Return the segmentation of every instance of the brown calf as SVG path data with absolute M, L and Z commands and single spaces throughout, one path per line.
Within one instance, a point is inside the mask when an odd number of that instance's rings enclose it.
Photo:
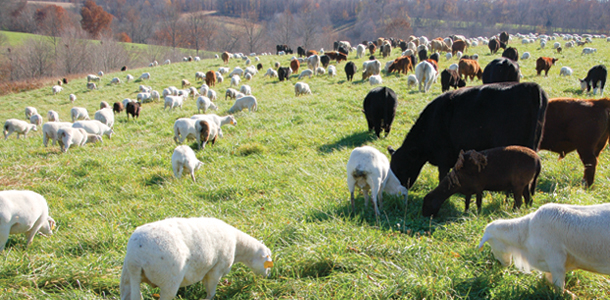
M 413 65 L 412 65 L 410 57 L 406 56 L 402 56 L 394 60 L 394 62 L 390 65 L 388 69 L 388 73 L 393 73 L 391 72 L 397 71 L 400 73 L 407 74 L 409 70 L 413 70 Z
M 221 57 L 224 63 L 227 64 L 228 64 L 229 58 L 230 58 L 230 54 L 227 52 L 223 52 L 225 53 L 222 53 Z
M 452 55 L 455 56 L 458 51 L 463 52 L 464 54 L 467 49 L 467 45 L 464 41 L 460 40 L 455 40 L 452 46 Z
M 308 50 L 306 54 L 307 54 L 307 57 L 314 55 L 318 55 L 318 52 L 315 50 Z
M 216 74 L 215 72 L 210 70 L 211 71 L 206 72 L 206 76 L 205 80 L 207 85 L 210 87 L 211 87 L 215 86 L 216 80 Z M 206 96 L 208 95 L 203 95 Z
M 464 74 L 464 81 L 469 76 L 471 81 L 473 80 L 475 76 L 480 80 L 481 80 L 482 76 L 482 71 L 478 62 L 478 61 L 471 59 L 461 59 L 458 64 L 458 68 L 460 75 L 460 79 Z
M 300 65 L 299 61 L 295 59 L 293 59 L 290 63 L 290 69 L 291 69 L 293 73 L 297 73 L 299 69 Z
M 548 76 L 548 72 L 551 67 L 558 59 L 554 58 L 546 57 L 539 57 L 536 62 L 536 67 L 537 75 L 541 75 L 541 73 L 544 69 L 545 73 L 545 76 Z

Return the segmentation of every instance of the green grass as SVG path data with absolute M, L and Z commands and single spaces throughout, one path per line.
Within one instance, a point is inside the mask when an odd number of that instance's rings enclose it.
M 170 217 L 214 216 L 265 242 L 273 252 L 275 265 L 269 279 L 258 278 L 240 263 L 220 283 L 215 299 L 297 298 L 302 299 L 498 299 L 569 298 L 554 293 L 538 272 L 522 274 L 513 267 L 504 268 L 494 259 L 487 245 L 481 253 L 476 249 L 486 224 L 497 218 L 514 218 L 534 211 L 545 202 L 592 204 L 608 202 L 609 190 L 608 151 L 602 153 L 594 187 L 586 191 L 581 185 L 583 166 L 575 152 L 558 162 L 558 155 L 542 150 L 543 169 L 533 207 L 513 212 L 503 193 L 486 193 L 482 214 L 463 213 L 463 198 L 457 195 L 445 202 L 438 218 L 430 220 L 420 216 L 422 198 L 437 185 L 437 169 L 427 164 L 411 191 L 406 212 L 400 197 L 386 197 L 381 217 L 375 217 L 370 206 L 366 210 L 358 193 L 355 215 L 351 211 L 344 169 L 353 147 L 368 144 L 384 152 L 388 145 L 398 147 L 423 108 L 441 93 L 439 82 L 426 95 L 406 88 L 406 75 L 383 76 L 384 84 L 394 89 L 400 98 L 392 133 L 386 138 L 378 139 L 366 131 L 366 121 L 361 111 L 362 101 L 371 87 L 365 82 L 346 83 L 342 63 L 337 78 L 322 76 L 307 80 L 314 95 L 294 97 L 295 76 L 288 83 L 257 76 L 249 83 L 259 103 L 258 112 L 237 112 L 238 126 L 223 127 L 224 137 L 196 154 L 206 164 L 196 173 L 197 181 L 173 178 L 170 159 L 174 148 L 172 125 L 176 119 L 196 114 L 196 103 L 190 98 L 181 110 L 166 112 L 162 103 L 144 104 L 140 119 L 127 121 L 123 113 L 115 118 L 115 136 L 101 145 L 87 145 L 62 154 L 57 146 L 43 147 L 40 131 L 18 141 L 13 135 L 0 143 L 0 186 L 4 189 L 31 189 L 45 196 L 57 225 L 53 237 L 36 237 L 30 248 L 25 248 L 25 235 L 12 235 L 4 252 L 0 254 L 0 299 L 111 299 L 119 297 L 119 279 L 128 238 L 137 226 Z M 581 48 L 567 49 L 559 56 L 552 49 L 539 50 L 537 44 L 524 46 L 513 42 L 520 52 L 530 51 L 534 59 L 520 62 L 525 81 L 536 81 L 552 96 L 588 97 L 578 90 L 577 77 L 583 78 L 591 65 L 608 62 L 610 51 L 604 40 L 591 45 L 598 48 L 596 55 L 580 56 Z M 66 121 L 72 106 L 67 97 L 72 92 L 78 97 L 75 105 L 87 108 L 92 117 L 101 100 L 111 103 L 136 96 L 139 83 L 107 84 L 113 76 L 126 76 L 125 72 L 105 75 L 98 91 L 87 91 L 84 79 L 71 81 L 63 92 L 53 97 L 50 87 L 1 97 L 0 119 L 23 118 L 25 106 L 35 106 L 42 115 L 52 108 Z M 179 86 L 182 77 L 194 82 L 195 71 L 218 70 L 220 59 L 128 71 L 137 78 L 143 72 L 151 72 L 153 78 L 145 83 L 159 91 L 170 85 Z M 610 292 L 608 277 L 577 270 L 567 274 L 567 288 L 582 298 L 605 298 Z M 535 77 L 535 58 L 542 55 L 560 58 L 547 77 Z M 197 284 L 179 290 L 181 299 L 200 299 L 206 296 L 204 286 Z M 221 97 L 230 84 L 227 80 L 214 88 L 220 96 L 218 114 L 223 116 L 233 103 Z M 479 53 L 482 66 L 493 59 L 485 45 L 469 50 L 468 54 Z M 265 70 L 277 60 L 286 66 L 290 57 L 260 56 Z M 572 77 L 558 77 L 560 67 L 566 65 L 575 69 Z M 142 284 L 145 300 L 159 291 Z M 457 61 L 441 59 L 441 70 Z M 243 66 L 243 61 L 230 60 L 230 67 Z M 355 60 L 360 69 L 363 60 Z

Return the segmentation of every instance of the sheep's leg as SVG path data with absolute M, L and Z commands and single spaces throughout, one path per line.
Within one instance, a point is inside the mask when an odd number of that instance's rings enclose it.
M 190 173 L 191 177 L 194 183 L 196 183 L 195 175 L 194 172 L 196 172 L 192 169 L 191 168 Z
M 362 189 L 362 193 L 364 197 L 365 210 L 366 209 L 368 209 L 368 204 L 370 199 L 369 198 L 369 188 L 367 187 Z
M 48 136 L 47 134 L 43 132 L 43 143 L 46 148 L 48 144 Z
M 173 168 L 174 176 L 179 179 L 180 179 L 182 172 L 182 165 L 179 163 L 173 166 Z
M 163 286 L 161 287 L 160 292 L 160 296 L 159 300 L 171 300 L 175 298 L 177 293 L 180 286 L 181 281 L 182 277 L 180 277 L 180 281 L 175 281 L 165 282 Z
M 465 195 L 465 211 L 463 212 L 467 213 L 469 210 L 469 208 L 471 200 L 471 194 L 467 194 L 469 195 Z
M 1 253 L 4 249 L 9 237 L 10 231 L 10 227 L 6 224 L 0 227 L 0 251 Z
M 216 288 L 218 283 L 223 275 L 222 272 L 218 271 L 217 268 L 213 268 L 205 275 L 203 281 L 205 285 L 207 294 L 205 299 L 212 299 L 214 296 L 216 292 Z
M 593 150 L 587 149 L 578 149 L 577 151 L 582 162 L 585 168 L 584 173 L 583 181 L 585 182 L 585 187 L 589 187 L 593 184 L 595 175 L 597 162 L 597 158 Z

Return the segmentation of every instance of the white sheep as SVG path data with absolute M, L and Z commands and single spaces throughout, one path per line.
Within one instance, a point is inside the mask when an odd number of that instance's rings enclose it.
M 97 85 L 95 83 L 91 82 L 89 83 L 87 83 L 87 87 L 90 91 L 91 90 L 97 89 Z
M 103 71 L 99 71 L 98 74 L 98 76 L 103 77 L 104 76 L 104 72 Z
M 8 190 L 6 191 L 0 191 L 0 252 L 4 250 L 10 234 L 14 234 L 27 233 L 27 239 L 26 246 L 29 246 L 38 232 L 46 236 L 50 236 L 55 226 L 55 221 L 48 215 L 48 206 L 45 198 L 41 195 L 32 191 L 26 191 Z
M 78 121 L 72 124 L 73 129 L 74 128 L 82 128 L 90 134 L 102 135 L 106 135 L 110 140 L 114 132 L 110 127 L 97 120 L 88 120 L 86 121 Z
M 219 116 L 215 114 L 198 114 L 192 116 L 191 119 L 205 120 L 209 122 L 215 122 L 218 127 L 218 133 L 219 137 L 223 138 L 223 135 L 221 127 L 227 124 L 230 124 L 234 126 L 237 126 L 237 122 L 233 115 L 229 115 L 222 117 Z
M 249 112 L 256 111 L 257 111 L 257 101 L 255 97 L 253 96 L 246 96 L 239 98 L 235 101 L 234 105 L 230 108 L 228 112 L 231 113 L 242 111 L 242 110 L 248 108 Z
M 301 82 L 297 82 L 295 85 L 295 96 L 310 94 L 312 94 L 312 93 L 308 84 Z
M 206 109 L 218 110 L 218 108 L 209 98 L 204 96 L 199 96 L 196 102 L 197 107 L 198 111 L 198 113 L 200 113 L 202 109 L 204 113 L 208 110 Z
M 76 121 L 77 120 L 90 120 L 87 109 L 82 107 L 73 107 L 70 112 L 72 120 L 72 122 Z
M 184 96 L 166 96 L 164 99 L 164 111 L 168 106 L 169 108 L 168 112 L 169 111 L 170 111 L 176 108 L 176 107 L 180 107 L 182 110 L 182 105 L 184 100 Z
M 151 76 L 149 72 L 146 72 L 142 74 L 139 78 L 141 80 L 149 80 Z
M 463 55 L 464 54 L 460 51 L 458 51 L 457 50 L 456 55 L 457 60 L 460 60 Z
M 93 81 L 100 82 L 101 78 L 95 75 L 91 74 L 90 74 L 88 75 L 87 76 L 87 82 L 91 82 Z
M 451 64 L 448 68 L 449 70 L 453 70 L 458 71 L 459 67 L 459 65 L 454 63 L 455 64 Z
M 202 59 L 198 56 L 195 56 L 194 59 L 194 61 L 199 61 Z
M 111 84 L 120 84 L 121 82 L 121 81 L 118 77 L 114 77 L 111 81 Z
M 373 75 L 379 75 L 381 70 L 381 63 L 377 60 L 371 60 L 363 62 L 363 71 L 362 75 L 364 80 Z
M 126 81 L 127 83 L 134 80 L 134 77 L 130 74 L 129 73 L 126 77 Z
M 371 86 L 376 85 L 382 84 L 382 79 L 380 75 L 373 75 L 369 77 L 369 82 Z
M 235 67 L 233 71 L 229 74 L 229 77 L 233 77 L 235 75 L 243 76 L 244 72 L 244 70 L 239 67 Z
M 196 72 L 195 76 L 196 80 L 201 80 L 201 81 L 205 80 L 206 77 L 204 72 Z
M 37 109 L 34 107 L 33 107 L 30 106 L 25 108 L 25 117 L 26 119 L 30 119 L 32 115 L 37 114 L 38 114 Z
M 202 148 L 201 133 L 201 127 L 200 120 L 184 118 L 180 118 L 174 122 L 174 140 L 176 144 L 182 144 L 185 140 L 189 140 L 196 139 L 198 147 L 200 150 Z
M 217 100 L 217 95 L 216 91 L 215 91 L 211 89 L 209 89 L 207 95 L 210 100 L 213 101 Z
M 450 60 L 452 57 L 452 53 L 451 52 L 447 52 L 445 56 L 446 58 L 446 60 Z
M 430 88 L 432 83 L 436 80 L 437 73 L 432 64 L 426 61 L 422 61 L 416 66 L 415 70 L 415 74 L 419 83 L 419 91 L 422 92 L 422 83 L 424 86 L 423 92 L 425 93 L 428 92 Z
M 239 93 L 238 91 L 232 88 L 228 88 L 226 91 L 225 96 L 225 100 L 227 100 L 227 98 L 236 99 L 237 92 L 238 93 Z
M 128 103 L 132 102 L 136 102 L 138 101 L 129 98 L 125 98 L 122 102 L 124 108 L 126 108 Z M 100 109 L 109 108 L 110 108 L 110 106 L 106 107 Z
M 244 77 L 246 80 L 251 80 L 252 78 L 252 74 L 250 73 L 246 73 Z
M 556 49 L 560 47 L 562 45 L 558 42 L 555 42 L 553 45 L 553 49 Z
M 164 65 L 168 65 L 171 64 L 171 60 L 169 59 L 167 59 L 164 63 Z
M 307 58 L 307 64 L 309 69 L 313 70 L 315 76 L 316 75 L 317 75 L 318 68 L 320 67 L 320 56 L 316 55 L 312 55 Z
M 530 58 L 531 56 L 529 52 L 524 52 L 521 57 L 522 60 L 525 60 Z
M 30 117 L 30 123 L 38 126 L 42 126 L 43 121 L 43 117 L 40 114 L 36 113 Z
M 555 285 L 556 290 L 564 292 L 565 273 L 576 269 L 580 269 L 603 274 L 610 274 L 610 263 L 607 246 L 610 242 L 610 233 L 607 229 L 607 222 L 610 217 L 610 204 L 605 204 L 585 206 L 550 203 L 542 206 L 535 212 L 522 217 L 508 220 L 497 220 L 487 225 L 479 246 L 481 249 L 486 242 L 491 246 L 494 257 L 500 261 L 503 266 L 510 265 L 512 257 L 515 267 L 528 273 L 531 268 L 544 272 L 548 281 Z
M 540 43 L 540 47 L 541 49 L 545 49 L 546 45 L 547 42 L 544 40 L 543 39 Z
M 313 71 L 309 69 L 304 69 L 306 70 L 303 70 L 300 74 L 298 78 L 298 80 L 300 80 L 304 77 L 306 76 L 310 78 L 311 79 L 312 74 L 313 76 Z
M 139 87 L 139 91 L 141 92 L 145 92 L 148 93 L 152 91 L 152 87 L 143 85 L 140 85 Z
M 141 101 L 142 103 L 146 103 L 152 101 L 152 97 L 151 93 L 138 93 L 136 99 L 137 97 L 137 101 Z
M 48 123 L 49 122 L 60 122 L 58 113 L 57 112 L 53 110 L 49 110 L 47 114 Z
M 183 170 L 187 171 L 191 176 L 193 182 L 196 182 L 195 176 L 195 172 L 202 166 L 203 166 L 203 162 L 199 161 L 196 156 L 193 150 L 189 146 L 185 145 L 180 145 L 175 148 L 171 159 L 173 172 L 175 177 L 179 179 L 181 178 Z
M 332 65 L 331 65 L 329 66 L 328 67 L 328 73 L 329 77 L 333 77 L 336 76 L 337 72 L 336 67 Z
M 418 81 L 416 76 L 414 74 L 410 74 L 407 78 L 407 83 L 409 88 L 414 88 L 418 85 Z
M 18 140 L 21 133 L 27 139 L 27 133 L 32 130 L 33 131 L 37 131 L 37 125 L 28 123 L 28 122 L 17 119 L 8 119 L 5 123 L 3 129 L 5 140 L 7 139 L 9 135 L 16 131 L 17 135 Z
M 239 75 L 234 75 L 232 76 L 231 77 L 230 86 L 238 86 L 241 81 L 241 80 Z
M 97 120 L 111 128 L 113 128 L 114 122 L 114 114 L 113 109 L 109 108 L 105 108 L 99 110 L 95 112 L 94 117 L 95 120 Z
M 76 95 L 72 94 L 70 94 L 69 97 L 69 102 L 70 100 L 73 104 L 75 102 L 77 98 Z
M 52 91 L 53 95 L 55 95 L 60 92 L 63 91 L 63 87 L 59 86 L 60 85 L 56 85 L 52 87 Z
M 573 72 L 573 70 L 569 67 L 565 66 L 560 69 L 560 76 L 571 76 Z
M 56 143 L 58 139 L 58 130 L 64 127 L 72 127 L 72 123 L 68 122 L 47 122 L 49 123 L 45 123 L 42 127 L 43 139 L 43 143 L 45 147 L 47 147 L 49 139 L 52 140 L 52 145 L 56 145 Z
M 226 74 L 229 73 L 230 69 L 227 67 L 219 67 L 218 72 L 222 74 Z
M 160 95 L 158 91 L 154 90 L 152 90 L 151 93 L 151 99 L 155 101 L 161 100 L 160 99 Z
M 189 92 L 188 94 L 194 98 L 195 96 L 199 96 L 200 95 L 196 88 L 194 87 L 189 87 Z
M 206 96 L 209 90 L 209 86 L 208 85 L 204 83 L 200 88 L 199 93 L 200 91 L 200 94 L 205 96 L 205 94 Z
M 80 147 L 88 143 L 103 142 L 101 135 L 91 134 L 87 133 L 85 129 L 79 128 L 63 127 L 58 130 L 58 141 L 60 145 L 62 152 L 67 152 L 69 148 L 73 145 Z
M 252 95 L 251 87 L 248 85 L 242 85 L 240 89 L 240 92 L 246 95 Z
M 216 292 L 216 287 L 220 279 L 229 272 L 234 263 L 241 262 L 258 274 L 267 277 L 273 264 L 271 251 L 259 241 L 234 227 L 220 220 L 212 218 L 171 218 L 138 227 L 130 237 L 127 247 L 120 284 L 121 300 L 137 300 L 141 298 L 140 283 L 144 282 L 160 287 L 160 300 L 174 299 L 180 286 L 192 285 L 203 280 L 207 293 L 206 299 L 212 299 Z
M 245 64 L 246 66 L 251 65 L 251 61 L 248 57 L 248 59 L 246 59 Z
M 357 184 L 360 188 L 365 200 L 365 207 L 368 206 L 369 197 L 368 192 L 371 191 L 373 205 L 376 215 L 380 215 L 377 202 L 379 200 L 379 208 L 382 208 L 382 192 L 384 191 L 389 194 L 395 195 L 400 194 L 404 196 L 405 208 L 407 203 L 408 191 L 400 182 L 391 170 L 388 158 L 378 150 L 369 146 L 363 146 L 354 149 L 351 153 L 347 165 L 347 182 L 351 200 L 352 210 L 355 211 L 354 191 Z
M 592 48 L 587 47 L 583 48 L 581 55 L 582 54 L 591 54 L 597 52 L 597 49 L 596 48 Z
M 281 62 L 276 61 L 274 64 L 274 68 L 277 69 L 279 68 L 281 64 L 279 63 Z
M 358 44 L 356 48 L 357 49 L 356 52 L 357 52 L 356 56 L 357 60 L 358 58 L 362 58 L 364 55 L 365 49 L 366 51 L 366 46 L 362 44 Z
M 218 83 L 222 83 L 224 81 L 224 77 L 218 72 L 216 72 L 216 82 Z

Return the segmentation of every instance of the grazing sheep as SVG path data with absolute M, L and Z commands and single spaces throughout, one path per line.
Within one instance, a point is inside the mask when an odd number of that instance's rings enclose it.
M 134 119 L 139 117 L 141 109 L 141 103 L 139 102 L 129 102 L 126 106 L 126 114 L 128 121 L 129 119 L 129 115 L 131 115 Z
M 158 91 L 154 90 L 151 91 L 151 95 L 150 99 L 156 101 L 160 100 L 160 95 Z
M 196 72 L 195 76 L 196 80 L 199 80 L 204 81 L 206 77 L 204 73 L 202 72 Z
M 191 85 L 191 84 L 188 80 L 184 79 L 183 78 L 181 82 L 182 86 L 182 90 L 183 89 L 186 87 Z
M 92 83 L 87 83 L 87 87 L 90 91 L 91 90 L 97 89 L 97 85 L 95 83 L 91 82 Z
M 52 87 L 52 91 L 53 95 L 55 95 L 63 90 L 63 87 L 56 85 Z
M 209 122 L 206 120 L 197 120 L 198 123 L 200 128 L 201 149 L 205 149 L 205 146 L 209 140 L 212 144 L 214 146 L 216 138 L 219 136 L 220 131 L 220 127 L 214 122 Z
M 38 114 L 37 109 L 34 107 L 33 107 L 30 106 L 25 108 L 25 118 L 29 120 L 32 115 Z
M 234 263 L 241 262 L 258 274 L 266 277 L 269 273 L 269 268 L 273 267 L 270 250 L 263 244 L 254 238 L 220 220 L 211 218 L 173 218 L 143 225 L 137 228 L 129 239 L 121 277 L 120 287 L 122 300 L 130 300 L 141 299 L 140 283 L 145 282 L 160 287 L 160 300 L 167 300 L 175 297 L 179 287 L 191 285 L 204 280 L 207 295 L 206 299 L 212 299 L 216 292 L 216 287 L 221 277 L 229 273 L 231 267 Z
M 313 71 L 309 69 L 304 69 L 306 70 L 303 70 L 300 74 L 298 78 L 298 80 L 300 80 L 304 77 L 306 76 L 310 78 L 311 80 L 311 76 L 315 73 Z
M 219 67 L 218 72 L 222 74 L 226 74 L 230 72 L 230 69 L 227 67 Z
M 521 57 L 522 60 L 525 60 L 530 58 L 531 56 L 529 52 L 524 52 Z
M 140 84 L 139 89 L 140 92 L 149 93 L 152 91 L 152 87 L 148 86 L 141 85 Z
M 369 82 L 371 86 L 376 85 L 382 84 L 382 79 L 380 75 L 373 75 L 369 77 Z
M 207 114 L 203 115 L 201 114 L 197 114 L 199 115 L 194 115 L 190 118 L 192 119 L 201 120 L 205 120 L 209 122 L 215 122 L 218 127 L 218 136 L 222 138 L 223 136 L 222 130 L 221 127 L 227 124 L 231 124 L 232 125 L 237 126 L 237 122 L 235 118 L 231 115 L 226 115 L 228 116 L 221 117 L 215 114 Z
M 233 99 L 237 99 L 236 97 L 237 93 L 240 93 L 236 90 L 231 88 L 228 88 L 226 91 L 225 96 L 225 100 L 227 100 L 227 97 Z
M 312 93 L 308 84 L 301 82 L 297 82 L 295 85 L 295 96 L 303 95 L 308 94 L 312 94 Z
M 114 122 L 114 108 L 112 111 L 110 108 L 107 108 L 96 111 L 94 115 L 94 119 L 99 121 L 111 128 L 113 128 Z M 122 104 L 119 102 L 115 102 L 115 107 L 117 103 L 121 105 L 121 109 L 123 108 Z
M 240 92 L 246 95 L 252 95 L 251 87 L 248 85 L 242 85 L 240 89 Z
M 278 75 L 277 71 L 276 71 L 271 68 L 269 68 L 265 74 L 264 73 L 263 77 L 269 76 L 271 78 L 277 78 L 278 76 Z
M 178 144 L 182 144 L 185 140 L 189 140 L 196 139 L 199 150 L 203 148 L 202 142 L 203 143 L 201 135 L 202 131 L 201 122 L 197 119 L 180 118 L 174 122 L 174 141 Z M 209 127 L 208 129 L 208 135 L 209 133 Z
M 407 77 L 407 83 L 409 88 L 414 88 L 418 85 L 418 81 L 416 76 L 413 74 L 412 74 Z
M 168 65 L 171 64 L 171 60 L 169 59 L 167 59 L 164 63 L 164 65 Z
M 167 96 L 163 99 L 165 100 L 164 105 L 164 111 L 168 106 L 169 108 L 168 112 L 177 107 L 180 107 L 182 110 L 182 105 L 184 100 L 184 96 Z
M 58 139 L 62 152 L 67 152 L 71 145 L 82 146 L 89 143 L 103 142 L 102 136 L 95 134 L 89 134 L 82 128 L 77 128 L 65 127 L 58 130 Z
M 48 123 L 49 122 L 60 122 L 58 113 L 57 112 L 53 110 L 49 110 L 47 114 Z
M 134 77 L 130 74 L 129 73 L 126 77 L 126 82 L 129 83 L 129 82 L 134 80 Z
M 521 146 L 507 146 L 494 148 L 478 152 L 473 150 L 465 152 L 461 150 L 457 161 L 451 172 L 442 179 L 437 187 L 425 196 L 422 209 L 422 215 L 426 217 L 437 214 L 445 200 L 455 193 L 465 194 L 465 211 L 468 211 L 472 194 L 476 194 L 476 203 L 478 211 L 481 212 L 483 190 L 496 191 L 512 191 L 515 199 L 514 208 L 520 208 L 524 196 L 526 204 L 531 205 L 532 201 L 530 195 L 534 195 L 537 179 L 541 169 L 541 160 L 534 150 Z
M 132 102 L 136 102 L 138 101 L 129 98 L 125 98 L 122 102 L 123 106 L 126 108 L 128 103 Z
M 450 60 L 452 58 L 452 54 L 449 52 L 447 52 L 445 56 L 446 58 L 446 60 Z
M 322 67 L 318 67 L 317 71 L 317 75 L 318 74 L 324 75 L 326 72 L 326 70 Z
M 352 207 L 352 211 L 355 211 L 355 206 L 354 193 L 356 184 L 360 188 L 365 200 L 365 207 L 368 207 L 369 196 L 367 192 L 371 191 L 373 206 L 376 215 L 380 215 L 379 210 L 382 206 L 382 192 L 384 191 L 389 194 L 395 195 L 400 194 L 404 196 L 405 208 L 407 203 L 408 191 L 400 182 L 391 170 L 389 162 L 386 156 L 376 149 L 369 146 L 363 146 L 354 149 L 351 153 L 347 165 L 347 181 L 350 197 Z M 379 201 L 379 209 L 377 203 Z
M 87 82 L 93 82 L 91 81 L 100 82 L 101 78 L 95 75 L 91 74 L 87 75 Z
M 560 76 L 571 76 L 573 72 L 573 70 L 569 67 L 565 66 L 560 69 Z
M 98 74 L 98 76 L 103 77 L 104 76 L 104 72 L 103 71 L 99 71 Z
M 504 266 L 510 265 L 513 258 L 515 267 L 526 272 L 535 269 L 545 272 L 546 279 L 555 286 L 556 291 L 564 292 L 565 276 L 566 272 L 578 269 L 604 274 L 610 274 L 610 264 L 607 253 L 607 246 L 610 242 L 610 233 L 605 225 L 610 217 L 610 204 L 603 204 L 586 206 L 550 203 L 542 206 L 536 211 L 523 217 L 507 220 L 496 220 L 487 225 L 483 236 L 479 244 L 480 250 L 486 242 L 490 245 L 493 255 Z
M 43 118 L 40 114 L 36 113 L 37 114 L 33 114 L 30 118 L 30 123 L 33 124 L 38 125 L 36 126 L 41 126 L 43 122 Z
M 422 61 L 416 66 L 415 71 L 416 78 L 419 83 L 419 91 L 422 92 L 422 83 L 424 86 L 423 92 L 425 93 L 428 92 L 431 86 L 432 82 L 436 81 L 437 74 L 438 74 L 434 67 L 430 62 L 426 61 Z
M 177 179 L 181 178 L 183 170 L 186 170 L 191 176 L 193 182 L 196 182 L 195 176 L 195 172 L 202 166 L 203 166 L 203 162 L 199 161 L 196 157 L 195 153 L 189 146 L 185 145 L 180 145 L 175 148 L 171 159 L 172 163 L 172 167 L 174 175 Z
M 73 104 L 75 102 L 77 98 L 74 94 L 70 94 L 69 97 L 69 102 L 70 100 Z
M 136 99 L 137 97 L 137 101 L 141 101 L 142 103 L 146 103 L 152 101 L 151 97 L 152 97 L 151 93 L 138 93 Z
M 243 96 L 245 97 L 238 98 L 235 102 L 233 106 L 229 109 L 228 113 L 233 113 L 241 111 L 247 107 L 250 112 L 254 111 L 257 111 L 257 101 L 255 97 L 253 96 Z
M 244 70 L 239 67 L 235 67 L 233 71 L 229 74 L 229 77 L 233 77 L 235 75 L 243 76 L 244 72 Z
M 240 81 L 240 77 L 239 75 L 235 75 L 231 77 L 230 86 L 238 86 L 241 80 Z
M 218 108 L 209 98 L 204 96 L 199 96 L 196 102 L 198 113 L 202 113 L 201 112 L 202 109 L 204 113 L 209 109 L 218 110 Z
M 0 191 L 0 253 L 4 250 L 10 234 L 14 234 L 27 233 L 27 239 L 26 246 L 29 246 L 38 232 L 46 236 L 50 236 L 55 226 L 55 222 L 48 214 L 48 206 L 45 198 L 41 195 L 32 191 L 26 191 L 8 190 L 6 191 Z
M 363 62 L 363 68 L 362 79 L 363 81 L 367 79 L 371 76 L 374 75 L 379 75 L 381 70 L 381 64 L 378 60 L 374 59 L 376 60 L 371 60 Z
M 280 67 L 280 62 L 275 62 L 274 64 L 274 68 L 277 69 Z
M 581 55 L 584 54 L 591 54 L 597 52 L 597 49 L 596 48 L 592 48 L 586 47 L 584 48 L 583 49 Z
M 45 147 L 47 147 L 49 139 L 53 140 L 52 141 L 52 145 L 55 145 L 58 139 L 58 131 L 60 128 L 67 127 L 72 127 L 72 123 L 66 122 L 47 122 L 49 123 L 45 123 L 42 127 L 43 139 L 43 143 Z
M 18 140 L 21 133 L 27 139 L 27 134 L 30 130 L 37 131 L 37 124 L 30 124 L 24 121 L 17 119 L 8 119 L 5 123 L 3 129 L 5 140 L 7 139 L 9 135 L 16 131 L 17 135 Z
M 309 69 L 313 70 L 315 76 L 316 74 L 317 76 L 318 69 L 320 66 L 320 56 L 316 55 L 312 55 L 307 58 L 307 64 Z
M 335 66 L 331 65 L 328 68 L 328 73 L 329 77 L 333 77 L 337 75 L 337 71 Z
M 151 75 L 150 74 L 149 72 L 146 72 L 142 74 L 139 78 L 141 80 L 149 80 Z
M 73 107 L 70 112 L 71 114 L 72 122 L 76 121 L 77 120 L 90 120 L 90 118 L 86 109 L 87 108 L 79 107 Z
M 104 124 L 97 120 L 88 120 L 86 121 L 78 121 L 72 124 L 73 129 L 74 128 L 82 128 L 86 130 L 89 134 L 104 135 L 106 135 L 110 140 L 113 133 L 114 135 L 114 133 L 113 129 Z
M 113 106 L 113 112 L 115 113 L 119 113 L 123 111 L 124 109 L 124 105 L 120 102 L 115 102 Z
M 111 84 L 120 84 L 121 82 L 121 81 L 118 77 L 114 77 L 111 81 Z

